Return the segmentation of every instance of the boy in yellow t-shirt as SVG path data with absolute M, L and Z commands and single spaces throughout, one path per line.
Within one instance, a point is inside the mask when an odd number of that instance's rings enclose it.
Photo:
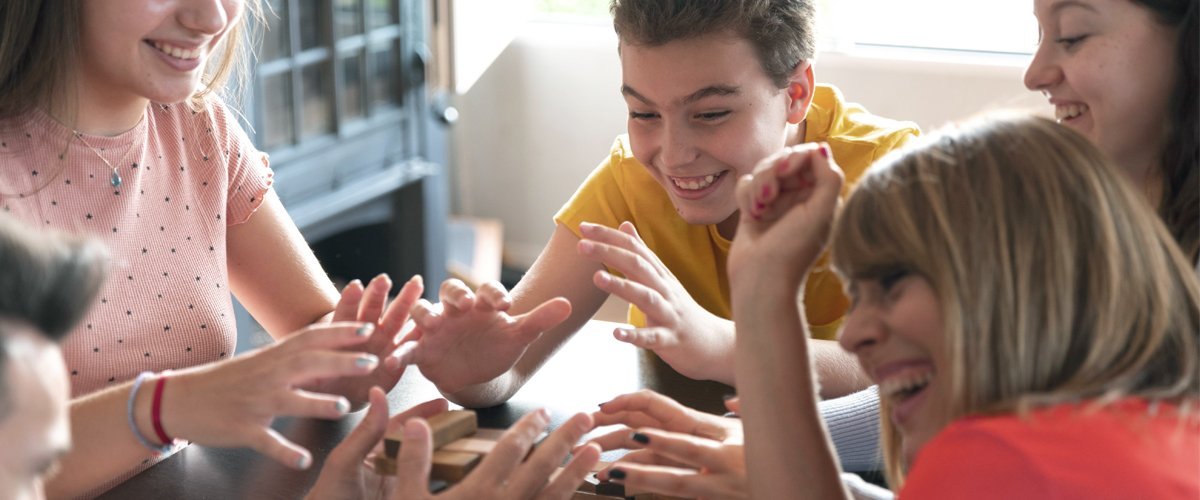
M 809 0 L 762 0 L 742 2 L 685 2 L 650 0 L 614 0 L 614 25 L 619 37 L 623 80 L 621 90 L 629 109 L 628 135 L 618 137 L 609 155 L 556 216 L 557 228 L 546 248 L 510 296 L 497 284 L 485 285 L 474 293 L 453 279 L 442 286 L 441 305 L 419 304 L 412 312 L 422 336 L 413 357 L 423 373 L 450 399 L 465 406 L 488 406 L 507 401 L 561 344 L 590 319 L 610 293 L 629 301 L 635 329 L 615 331 L 616 338 L 652 350 L 684 376 L 732 384 L 734 344 L 725 262 L 739 217 L 734 196 L 735 183 L 765 157 L 791 145 L 822 141 L 846 172 L 849 187 L 874 160 L 919 134 L 915 125 L 878 118 L 845 101 L 835 88 L 814 83 L 813 66 L 813 5 Z M 842 396 L 868 384 L 832 339 L 848 304 L 835 275 L 820 265 L 807 279 L 804 304 L 816 338 L 812 342 L 824 397 Z

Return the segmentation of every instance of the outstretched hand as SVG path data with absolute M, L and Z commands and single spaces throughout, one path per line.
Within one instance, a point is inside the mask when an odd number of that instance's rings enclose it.
M 423 281 L 419 275 L 413 276 L 401 289 L 395 299 L 388 303 L 388 295 L 393 284 L 387 275 L 382 274 L 371 280 L 365 289 L 359 280 L 355 280 L 345 287 L 333 315 L 333 322 L 354 321 L 375 325 L 374 332 L 366 343 L 353 349 L 375 355 L 381 362 L 379 367 L 366 376 L 348 377 L 323 380 L 311 386 L 314 391 L 326 393 L 341 394 L 350 400 L 354 408 L 359 408 L 366 402 L 369 389 L 377 386 L 388 392 L 397 384 L 408 364 L 413 344 L 404 344 L 399 341 L 399 332 L 408 319 L 410 311 L 423 292 Z
M 738 419 L 719 417 L 688 408 L 658 393 L 646 390 L 621 396 L 601 405 L 601 410 L 592 415 L 598 426 L 620 424 L 622 428 L 593 439 L 603 450 L 622 449 L 635 449 L 598 474 L 599 479 L 624 483 L 626 491 L 647 492 L 691 498 L 748 498 L 741 423 Z M 726 404 L 732 411 L 738 407 L 734 400 Z
M 440 303 L 435 305 L 421 299 L 413 308 L 414 330 L 404 337 L 403 342 L 416 341 L 416 347 L 412 353 L 412 362 L 418 365 L 423 375 L 435 384 L 443 394 L 452 394 L 472 385 L 487 382 L 501 376 L 513 367 L 529 347 L 541 334 L 565 320 L 571 313 L 570 303 L 564 298 L 551 299 L 523 314 L 511 315 L 508 311 L 513 302 L 503 285 L 493 282 L 482 285 L 475 294 L 462 281 L 451 279 L 443 283 L 439 291 Z
M 678 372 L 693 379 L 715 380 L 732 383 L 732 368 L 721 370 L 732 365 L 731 355 L 734 343 L 732 323 L 709 312 L 695 301 L 682 284 L 640 237 L 632 223 L 625 221 L 616 229 L 584 222 L 580 226 L 582 237 L 577 247 L 581 255 L 600 262 L 624 275 L 620 277 L 603 270 L 596 272 L 592 280 L 597 287 L 634 305 L 646 315 L 646 328 L 620 329 L 613 333 L 615 338 L 653 351 Z
M 840 200 L 839 196 L 844 180 L 843 173 L 832 159 L 827 145 L 809 143 L 788 148 L 761 161 L 752 173 L 739 179 L 736 196 L 741 214 L 737 236 L 731 248 L 728 263 L 731 285 L 755 271 L 784 277 L 790 282 L 799 282 L 819 257 L 827 241 Z
M 366 375 L 376 369 L 379 360 L 375 355 L 341 350 L 364 344 L 373 332 L 373 325 L 358 323 L 332 323 L 307 327 L 278 342 L 227 361 L 191 368 L 172 374 L 163 394 L 163 425 L 169 435 L 207 446 L 224 447 L 249 447 L 289 467 L 304 469 L 311 465 L 312 458 L 308 451 L 285 438 L 269 426 L 275 417 L 286 416 L 334 419 L 342 417 L 351 409 L 345 397 L 310 392 L 300 389 L 318 379 Z

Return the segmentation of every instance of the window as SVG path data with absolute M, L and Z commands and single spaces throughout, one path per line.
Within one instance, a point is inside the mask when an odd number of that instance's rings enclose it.
M 255 120 L 258 146 L 268 152 L 303 146 L 310 139 L 332 135 L 344 135 L 351 130 L 400 107 L 403 99 L 400 58 L 403 33 L 397 0 L 269 0 L 274 14 L 267 13 L 268 25 L 259 51 L 255 74 L 258 82 L 256 96 L 258 114 Z
M 1009 54 L 1031 54 L 1037 42 L 1037 25 L 1032 13 L 1032 2 L 1028 0 L 821 0 L 819 4 L 822 14 L 820 21 L 823 41 L 839 50 L 879 47 L 946 50 Z

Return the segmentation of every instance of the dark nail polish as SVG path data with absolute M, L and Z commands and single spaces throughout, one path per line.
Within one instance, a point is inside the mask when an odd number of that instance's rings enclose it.
M 609 477 L 612 479 L 622 480 L 626 478 L 626 472 L 620 469 L 611 469 L 609 472 Z
M 632 434 L 631 439 L 636 442 L 643 444 L 648 444 L 650 439 L 647 435 L 640 433 L 636 432 Z

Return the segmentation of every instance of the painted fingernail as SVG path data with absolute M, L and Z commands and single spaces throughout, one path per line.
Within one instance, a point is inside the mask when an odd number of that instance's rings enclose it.
M 769 197 L 771 192 L 770 185 L 764 185 L 762 189 L 761 196 L 761 198 L 765 198 Z
M 336 407 L 339 413 L 344 414 L 348 413 L 350 409 L 350 405 L 347 399 L 341 397 L 336 403 Z
M 356 334 L 359 336 L 368 336 L 374 329 L 374 325 L 369 323 L 363 325 L 356 330 Z
M 311 466 L 312 458 L 307 455 L 302 455 L 296 460 L 296 465 L 298 469 L 306 470 Z
M 830 158 L 831 154 L 831 153 L 827 144 L 821 144 L 819 150 L 822 156 L 826 158 Z
M 620 469 L 613 468 L 609 470 L 609 476 L 611 479 L 622 480 L 626 478 L 626 472 Z
M 355 361 L 356 365 L 360 367 L 372 367 L 378 365 L 378 359 L 375 355 L 367 354 L 363 354 Z
M 643 444 L 648 444 L 650 440 L 649 436 L 639 432 L 635 432 L 631 435 L 631 439 L 636 442 Z

